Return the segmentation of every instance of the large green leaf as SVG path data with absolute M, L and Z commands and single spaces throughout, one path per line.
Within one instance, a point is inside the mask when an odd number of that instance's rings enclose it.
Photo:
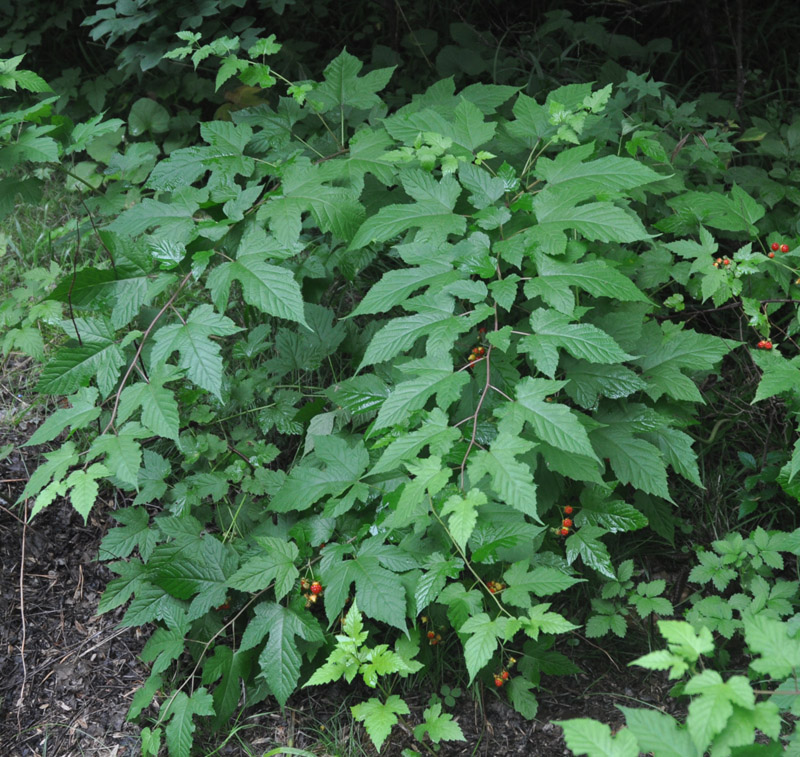
M 193 740 L 193 736 L 196 726 L 193 719 L 195 715 L 209 716 L 214 715 L 213 698 L 203 686 L 195 691 L 190 697 L 182 691 L 178 691 L 164 702 L 160 716 L 164 722 L 169 721 L 166 727 L 166 739 L 170 755 L 174 757 L 190 757 Z
M 376 69 L 363 76 L 357 76 L 365 64 L 344 50 L 330 62 L 323 72 L 325 81 L 314 88 L 308 95 L 308 99 L 317 111 L 324 113 L 335 108 L 341 108 L 345 106 L 367 110 L 381 103 L 376 93 L 385 87 L 394 71 L 394 67 Z
M 219 397 L 221 392 L 223 366 L 220 347 L 217 343 L 209 339 L 210 336 L 228 336 L 241 330 L 228 318 L 214 312 L 211 306 L 205 304 L 196 306 L 182 324 L 170 324 L 155 331 L 151 360 L 154 363 L 164 362 L 176 349 L 180 355 L 178 365 L 194 383 Z

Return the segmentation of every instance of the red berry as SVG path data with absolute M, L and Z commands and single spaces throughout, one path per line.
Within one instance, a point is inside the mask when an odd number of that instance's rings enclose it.
M 723 261 L 723 263 L 725 266 L 729 266 L 731 262 L 729 259 L 725 258 Z
M 567 518 L 562 521 L 562 525 L 567 528 L 571 527 L 573 525 L 573 521 L 571 519 Z
M 315 595 L 319 595 L 322 591 L 322 586 L 319 581 L 315 581 L 311 584 L 310 589 L 311 593 Z
M 780 247 L 780 251 L 783 253 L 788 253 L 790 248 L 789 247 L 787 244 L 782 244 Z
M 564 509 L 564 513 L 568 515 L 573 513 L 574 509 L 572 506 L 566 506 Z
M 774 252 L 769 252 L 768 255 L 769 258 L 774 258 L 775 256 Z
M 499 688 L 503 686 L 504 682 L 503 678 L 499 676 L 495 676 L 494 678 L 494 682 L 495 686 Z
M 774 251 L 778 251 L 780 248 L 780 244 L 776 242 L 775 242 L 771 244 L 771 249 Z
M 562 527 L 560 530 L 561 535 L 565 536 L 569 534 L 569 528 L 565 527 Z
M 503 670 L 500 675 L 503 680 L 506 681 L 509 679 L 509 673 L 507 670 Z
M 773 346 L 774 345 L 770 342 L 772 341 L 766 341 L 764 347 L 766 348 L 764 349 L 771 350 Z
M 478 329 L 478 333 L 482 335 L 485 334 L 486 334 L 486 329 L 485 327 L 481 327 Z
M 427 632 L 427 637 L 428 639 L 432 639 L 435 638 L 435 632 L 431 630 Z

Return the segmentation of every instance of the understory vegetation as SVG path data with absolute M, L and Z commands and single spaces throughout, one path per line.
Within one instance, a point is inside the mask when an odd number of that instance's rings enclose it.
M 520 24 L 491 18 L 492 7 L 459 16 L 455 7 L 353 2 L 345 15 L 324 2 L 218 0 L 186 5 L 175 0 L 86 3 L 19 6 L 0 41 L 0 250 L 3 260 L 0 348 L 5 359 L 27 355 L 45 418 L 25 444 L 36 466 L 16 505 L 26 520 L 63 498 L 82 516 L 109 506 L 118 525 L 103 540 L 98 557 L 114 572 L 97 612 L 125 607 L 122 625 L 154 627 L 142 654 L 150 672 L 127 716 L 141 724 L 142 757 L 187 757 L 230 730 L 234 716 L 266 702 L 283 707 L 297 689 L 341 681 L 370 691 L 349 709 L 379 753 L 397 728 L 416 739 L 403 755 L 429 754 L 465 737 L 452 711 L 451 686 L 500 698 L 527 719 L 537 718 L 537 690 L 579 670 L 580 655 L 563 653 L 571 639 L 593 640 L 624 662 L 670 677 L 686 712 L 682 721 L 654 708 L 623 707 L 627 725 L 618 731 L 586 718 L 559 721 L 573 754 L 665 757 L 800 754 L 799 622 L 800 374 L 800 119 L 785 26 L 755 25 L 754 43 L 773 51 L 759 71 L 741 36 L 756 23 L 753 9 L 708 3 L 699 17 L 701 37 L 718 14 L 730 37 L 702 59 L 664 38 L 641 39 L 608 20 L 561 8 Z M 421 718 L 412 718 L 403 694 L 412 683 L 433 693 Z M 320 23 L 302 36 L 297 25 L 312 14 Z M 72 39 L 68 64 L 51 57 Z

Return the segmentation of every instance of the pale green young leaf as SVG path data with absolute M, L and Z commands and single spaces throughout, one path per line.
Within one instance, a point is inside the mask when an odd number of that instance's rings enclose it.
M 39 493 L 51 480 L 58 483 L 66 474 L 67 470 L 78 462 L 80 458 L 77 449 L 72 441 L 66 441 L 54 450 L 44 455 L 46 462 L 40 464 L 30 477 L 17 501 L 19 503 Z
M 406 715 L 410 712 L 407 704 L 399 695 L 390 694 L 383 703 L 375 697 L 351 707 L 351 711 L 356 721 L 362 722 L 378 753 L 394 725 L 398 722 L 398 715 Z
M 758 672 L 766 674 L 776 679 L 783 679 L 800 669 L 800 640 L 790 635 L 789 626 L 785 623 L 770 617 L 764 612 L 747 616 L 744 620 L 744 630 L 745 640 L 751 651 L 760 656 L 751 662 L 751 667 Z
M 586 718 L 581 718 L 565 721 L 553 721 L 563 729 L 565 742 L 570 750 L 578 757 L 585 755 L 589 757 L 639 757 L 639 748 L 632 732 L 626 728 L 621 729 L 613 737 L 608 725 Z
M 166 741 L 171 757 L 190 757 L 193 740 L 193 735 L 196 728 L 194 721 L 194 715 L 209 716 L 214 714 L 213 699 L 204 686 L 194 691 L 190 698 L 184 691 L 178 691 L 174 696 L 166 700 L 162 706 L 161 721 L 170 721 L 166 727 Z
M 754 397 L 751 404 L 779 394 L 793 394 L 800 385 L 800 370 L 797 366 L 795 361 L 789 361 L 778 354 L 757 354 L 753 351 L 755 360 L 763 372 Z

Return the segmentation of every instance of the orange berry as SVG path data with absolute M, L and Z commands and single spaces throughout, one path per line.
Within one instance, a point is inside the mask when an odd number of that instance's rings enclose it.
M 573 513 L 574 508 L 573 507 L 568 505 L 564 509 L 564 513 L 568 515 Z
M 773 258 L 775 257 L 775 253 L 773 252 L 769 252 L 768 255 L 769 258 Z
M 567 527 L 562 527 L 560 530 L 561 535 L 565 536 L 569 534 L 569 528 Z
M 562 521 L 562 525 L 567 528 L 571 527 L 573 525 L 573 521 L 571 519 L 567 518 Z
M 427 634 L 427 638 L 430 639 L 434 639 L 436 635 L 434 631 L 428 631 Z

